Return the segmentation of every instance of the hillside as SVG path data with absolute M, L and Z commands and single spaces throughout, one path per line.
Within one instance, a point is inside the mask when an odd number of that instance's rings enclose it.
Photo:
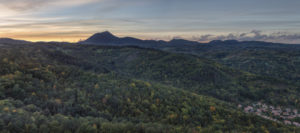
M 267 130 L 271 132 L 291 132 L 298 129 L 294 127 L 286 126 L 253 115 L 245 114 L 236 108 L 236 104 L 259 101 L 299 108 L 299 104 L 295 101 L 299 99 L 299 91 L 294 86 L 283 81 L 267 77 L 263 77 L 225 67 L 215 62 L 189 55 L 169 53 L 151 49 L 144 49 L 136 47 L 122 47 L 92 46 L 61 44 L 29 44 L 25 45 L 15 44 L 2 44 L 0 51 L 0 99 L 0 118 L 0 126 L 3 131 L 20 132 L 29 132 L 52 131 L 61 132 L 65 131 L 72 132 L 123 132 L 127 131 L 134 132 L 215 132 L 220 131 L 227 132 L 262 132 Z
M 256 74 L 263 76 L 274 77 L 281 80 L 285 80 L 294 84 L 300 85 L 300 45 L 280 44 L 264 42 L 250 41 L 241 42 L 234 40 L 220 41 L 216 40 L 209 43 L 201 43 L 180 39 L 172 40 L 168 42 L 164 41 L 142 40 L 135 42 L 127 43 L 127 41 L 121 38 L 115 36 L 108 32 L 112 36 L 118 39 L 117 43 L 114 41 L 107 41 L 102 44 L 103 38 L 96 39 L 100 33 L 96 34 L 89 39 L 81 43 L 85 44 L 100 45 L 137 46 L 147 48 L 152 48 L 175 53 L 183 53 L 193 55 L 203 58 L 210 59 L 229 67 L 240 70 Z
M 21 40 L 17 40 L 9 38 L 0 38 L 0 44 L 28 44 L 32 42 Z
M 263 42 L 241 42 L 229 44 L 225 42 L 221 42 L 217 43 L 214 43 L 198 45 L 188 45 L 177 47 L 169 46 L 161 47 L 157 47 L 157 49 L 173 52 L 185 53 L 199 56 L 204 58 L 211 59 L 229 67 L 261 75 L 269 76 L 274 77 L 294 83 L 299 85 L 300 73 L 300 45 L 276 44 L 269 43 Z
M 233 102 L 256 101 L 262 100 L 271 103 L 285 105 L 300 106 L 294 101 L 298 100 L 299 89 L 295 86 L 287 83 L 283 81 L 268 77 L 257 76 L 253 74 L 237 71 L 223 66 L 217 63 L 204 59 L 198 58 L 194 56 L 178 54 L 174 54 L 148 49 L 141 49 L 137 51 L 137 48 L 114 48 L 110 49 L 95 49 L 93 53 L 92 50 L 84 51 L 83 50 L 77 51 L 73 50 L 73 55 L 84 55 L 77 58 L 83 57 L 87 58 L 93 66 L 105 66 L 108 70 L 117 72 L 127 76 L 174 86 L 198 93 L 210 95 L 220 99 Z M 283 102 L 283 99 L 290 99 L 290 102 Z M 94 57 L 103 57 L 101 58 L 96 58 Z M 95 70 L 98 67 L 94 67 Z

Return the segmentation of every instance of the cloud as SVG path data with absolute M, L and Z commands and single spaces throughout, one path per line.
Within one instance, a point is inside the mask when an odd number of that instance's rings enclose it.
M 38 7 L 40 7 L 45 4 L 51 1 L 45 0 L 0 0 L 1 3 L 0 4 L 5 7 L 11 10 L 18 11 L 22 11 L 34 9 Z
M 18 11 L 18 12 L 22 11 L 26 11 L 31 10 L 38 9 L 42 8 L 46 6 L 73 6 L 78 5 L 85 4 L 93 2 L 99 1 L 101 0 L 0 0 L 0 5 L 3 7 L 5 7 L 11 10 Z
M 249 41 L 266 41 L 270 42 L 287 43 L 295 43 L 300 44 L 300 34 L 293 33 L 295 34 L 284 32 L 276 32 L 269 34 L 264 34 L 262 31 L 258 30 L 252 30 L 251 32 L 237 33 L 230 33 L 226 35 L 213 35 L 209 34 L 205 35 L 197 36 L 192 37 L 193 40 L 203 42 L 208 42 L 214 40 L 230 40 Z

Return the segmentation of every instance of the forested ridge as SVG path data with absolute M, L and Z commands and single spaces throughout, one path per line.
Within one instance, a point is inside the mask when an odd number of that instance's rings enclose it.
M 231 68 L 207 59 L 187 54 L 179 54 L 150 49 L 129 46 L 121 47 L 79 45 L 75 44 L 1 44 L 0 49 L 0 126 L 1 132 L 279 132 L 299 132 L 299 128 L 267 120 L 251 114 L 247 114 L 238 109 L 236 104 L 261 101 L 271 104 L 299 108 L 299 88 L 295 82 L 290 82 L 276 77 L 264 76 Z
M 212 42 L 207 44 L 189 45 L 188 44 L 175 46 L 173 45 L 162 45 L 154 48 L 172 52 L 192 54 L 201 57 L 213 60 L 217 62 L 232 68 L 254 73 L 258 75 L 273 77 L 295 83 L 299 86 L 300 72 L 300 45 L 279 44 L 275 44 L 266 42 L 259 42 L 251 41 L 247 42 L 227 41 L 220 41 L 218 42 Z

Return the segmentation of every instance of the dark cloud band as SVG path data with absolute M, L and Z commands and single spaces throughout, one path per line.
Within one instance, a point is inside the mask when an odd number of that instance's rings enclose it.
M 284 32 L 278 32 L 269 34 L 265 34 L 261 31 L 257 30 L 254 30 L 250 32 L 240 33 L 231 33 L 227 35 L 217 35 L 219 36 L 209 34 L 200 36 L 198 37 L 193 37 L 193 41 L 194 40 L 202 42 L 206 42 L 214 40 L 230 40 L 249 41 L 267 41 L 272 42 L 291 43 L 296 43 L 300 44 L 300 34 L 292 34 Z

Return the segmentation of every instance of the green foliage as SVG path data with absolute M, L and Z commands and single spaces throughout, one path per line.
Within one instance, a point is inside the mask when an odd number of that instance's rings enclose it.
M 262 100 L 265 96 L 259 93 L 276 95 L 282 94 L 279 98 L 295 93 L 294 96 L 298 96 L 298 91 L 288 89 L 283 90 L 271 81 L 252 74 L 233 70 L 208 60 L 186 55 L 174 54 L 148 49 L 143 49 L 131 47 L 105 47 L 69 45 L 4 45 L 0 51 L 0 126 L 1 132 L 96 132 L 143 132 L 148 133 L 155 132 L 261 132 L 265 131 L 276 132 L 291 132 L 298 129 L 266 120 L 256 116 L 245 114 L 236 109 L 234 105 L 217 99 L 235 102 L 242 102 Z M 297 105 L 294 101 L 299 97 L 293 97 L 282 102 Z M 281 85 L 288 86 L 285 82 L 276 82 Z M 278 100 L 273 98 L 266 100 L 270 102 Z M 268 94 L 263 88 L 268 88 Z M 238 94 L 250 95 L 247 97 Z

